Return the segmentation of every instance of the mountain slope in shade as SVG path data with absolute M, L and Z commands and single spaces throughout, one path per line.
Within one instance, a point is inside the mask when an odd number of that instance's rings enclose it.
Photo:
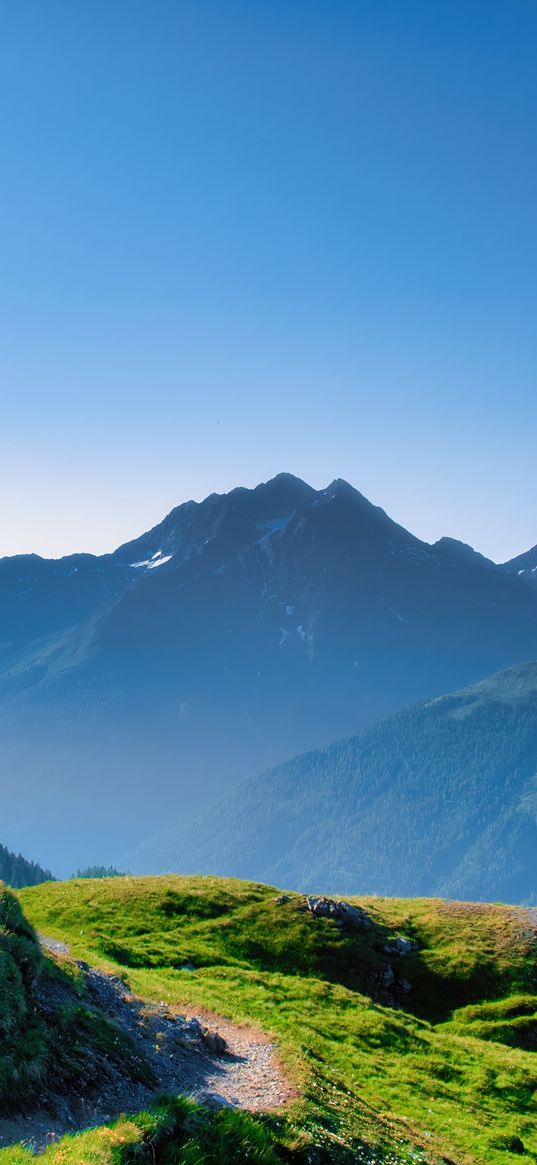
M 53 880 L 53 876 L 49 870 L 44 869 L 36 863 L 23 858 L 21 854 L 13 853 L 0 843 L 0 881 L 16 889 L 36 885 L 44 882 Z
M 0 659 L 0 761 L 11 783 L 6 835 L 11 845 L 29 845 L 38 854 L 45 825 L 65 872 L 86 862 L 109 864 L 115 853 L 174 816 L 190 814 L 249 774 L 358 728 L 412 701 L 464 685 L 501 667 L 537 655 L 537 595 L 523 580 L 504 572 L 474 552 L 446 539 L 431 547 L 403 529 L 343 480 L 320 491 L 285 473 L 253 490 L 241 489 L 179 506 L 153 530 L 102 559 L 82 556 L 52 564 L 38 560 L 33 576 L 14 559 L 0 562 L 0 611 L 10 612 Z
M 350 893 L 354 886 L 364 893 L 419 895 L 537 902 L 537 662 L 512 668 L 460 692 L 416 705 L 354 736 L 297 758 L 245 783 L 196 822 L 164 833 L 142 846 L 134 859 L 134 868 L 215 873 L 270 881 L 308 891 Z
M 537 586 L 537 545 L 533 548 L 509 561 L 504 564 L 501 569 L 508 573 L 515 575 L 525 580 L 535 586 Z

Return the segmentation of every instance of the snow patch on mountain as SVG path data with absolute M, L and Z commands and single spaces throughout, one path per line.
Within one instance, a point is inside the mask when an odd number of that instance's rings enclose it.
M 162 555 L 162 551 L 160 549 L 149 558 L 141 561 L 130 564 L 132 568 L 144 568 L 148 570 L 152 570 L 168 562 L 172 559 L 173 555 Z

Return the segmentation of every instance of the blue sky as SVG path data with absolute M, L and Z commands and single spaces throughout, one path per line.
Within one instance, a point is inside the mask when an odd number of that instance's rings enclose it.
M 535 436 L 537 427 L 536 250 L 537 7 L 534 0 L 417 2 L 394 0 L 195 0 L 2 0 L 0 7 L 0 382 L 2 394 L 0 554 L 31 550 L 54 555 L 81 549 L 104 551 L 151 526 L 179 501 L 291 471 L 320 486 L 342 475 L 421 537 L 458 536 L 499 560 L 537 543 Z

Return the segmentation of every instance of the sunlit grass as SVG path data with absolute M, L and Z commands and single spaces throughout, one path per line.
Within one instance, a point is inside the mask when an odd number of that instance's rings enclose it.
M 299 895 L 278 906 L 274 888 L 224 879 L 169 877 L 51 884 L 20 893 L 27 916 L 40 930 L 70 943 L 73 954 L 125 976 L 133 990 L 148 999 L 193 1011 L 203 1007 L 239 1022 L 255 1022 L 276 1037 L 283 1066 L 301 1092 L 279 1134 L 298 1160 L 308 1140 L 333 1156 L 353 1145 L 351 1160 L 450 1160 L 498 1165 L 519 1137 L 529 1159 L 537 1155 L 536 1114 L 537 1061 L 532 1053 L 475 1028 L 480 1023 L 508 1022 L 508 999 L 523 996 L 530 1008 L 536 973 L 535 943 L 526 911 L 511 907 L 456 904 L 430 900 L 356 899 L 375 921 L 372 929 L 343 937 L 332 922 L 312 918 Z M 372 998 L 379 968 L 386 965 L 383 943 L 398 933 L 411 936 L 418 947 L 403 963 L 412 986 L 406 1010 L 395 1010 Z M 194 964 L 195 973 L 177 969 L 182 961 Z M 277 1153 L 282 1151 L 273 1129 L 269 1139 Z

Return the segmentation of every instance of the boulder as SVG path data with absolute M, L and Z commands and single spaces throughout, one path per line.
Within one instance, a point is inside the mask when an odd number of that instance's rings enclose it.
M 335 900 L 321 896 L 308 896 L 306 900 L 308 910 L 316 917 L 330 918 L 347 929 L 369 929 L 372 923 L 365 911 L 343 900 Z
M 220 1094 L 216 1093 L 208 1093 L 205 1102 L 212 1107 L 219 1108 L 232 1108 L 236 1107 L 233 1102 L 228 1100 Z
M 204 1028 L 202 1032 L 202 1039 L 205 1046 L 214 1054 L 219 1056 L 225 1054 L 227 1050 L 227 1045 L 225 1039 L 215 1030 Z
M 412 950 L 416 949 L 416 944 L 410 939 L 406 937 L 399 937 L 394 940 L 383 947 L 384 953 L 403 957 L 409 954 Z

